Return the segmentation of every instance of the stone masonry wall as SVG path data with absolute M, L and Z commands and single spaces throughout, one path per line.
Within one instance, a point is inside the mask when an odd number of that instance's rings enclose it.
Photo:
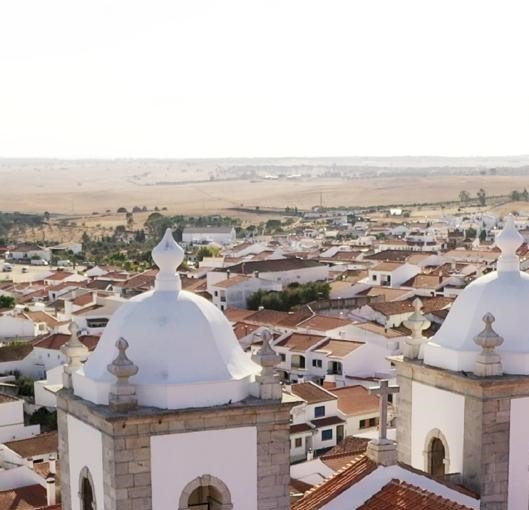
M 150 437 L 155 435 L 252 426 L 257 428 L 257 479 L 258 510 L 288 510 L 290 506 L 288 489 L 290 480 L 289 461 L 289 433 L 290 405 L 273 402 L 254 401 L 248 405 L 238 404 L 222 407 L 177 411 L 139 410 L 126 416 L 112 414 L 108 408 L 94 405 L 63 391 L 59 397 L 60 419 L 64 425 L 67 412 L 103 432 L 103 451 L 105 510 L 148 510 L 152 509 L 151 492 Z M 59 434 L 63 488 L 63 494 L 69 494 L 67 431 L 63 424 Z M 71 510 L 71 504 L 64 498 L 63 510 Z M 98 501 L 98 510 L 102 508 Z

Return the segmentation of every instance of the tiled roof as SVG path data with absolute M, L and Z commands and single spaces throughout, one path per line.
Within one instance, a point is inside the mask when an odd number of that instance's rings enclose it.
M 391 272 L 402 266 L 402 263 L 398 262 L 383 262 L 378 264 L 370 270 L 376 271 Z
M 14 396 L 2 393 L 0 393 L 0 404 L 5 403 L 16 402 L 14 401 L 20 400 Z
M 343 358 L 347 356 L 357 349 L 365 344 L 361 342 L 329 339 L 322 344 L 313 349 L 313 352 L 321 352 L 325 353 L 329 356 L 335 358 Z
M 312 382 L 304 382 L 291 385 L 291 392 L 305 401 L 309 404 L 313 404 L 321 402 L 336 400 L 337 398 L 326 390 Z
M 261 327 L 261 326 L 244 322 L 238 322 L 233 325 L 233 330 L 237 338 L 240 339 L 245 337 L 257 330 Z
M 364 260 L 394 261 L 404 262 L 412 255 L 416 254 L 416 252 L 411 250 L 384 250 L 377 253 L 370 255 L 364 257 Z
M 327 426 L 340 424 L 345 423 L 345 420 L 337 416 L 331 416 L 322 418 L 319 419 L 311 420 L 311 422 L 314 426 L 318 428 Z
M 55 430 L 55 432 L 44 433 L 30 438 L 7 442 L 5 444 L 8 448 L 15 452 L 23 458 L 29 458 L 34 456 L 57 452 L 58 450 L 58 434 Z
M 57 281 L 61 281 L 73 275 L 74 273 L 63 271 L 56 271 L 50 275 L 45 277 L 45 280 Z
M 286 348 L 292 352 L 302 353 L 310 349 L 320 342 L 326 338 L 325 336 L 307 334 L 303 333 L 293 332 L 292 334 L 277 343 L 276 346 Z
M 229 267 L 230 271 L 234 273 L 250 274 L 256 271 L 259 272 L 277 272 L 295 270 L 320 266 L 324 266 L 317 261 L 309 259 L 287 258 L 285 259 L 281 259 L 258 261 L 253 261 L 243 262 Z M 225 268 L 221 268 L 217 271 L 225 271 Z
M 312 431 L 313 429 L 311 426 L 306 423 L 301 423 L 299 424 L 290 425 L 290 426 L 289 430 L 290 434 L 294 434 L 304 432 Z
M 387 338 L 398 338 L 406 335 L 399 331 L 392 328 L 387 328 L 373 321 L 367 321 L 363 322 L 355 323 L 354 326 L 367 331 L 383 336 Z
M 418 487 L 399 480 L 393 479 L 390 483 L 386 484 L 383 488 L 357 509 L 360 510 L 389 510 L 391 509 L 400 510 L 470 510 L 470 508 Z
M 245 282 L 251 279 L 251 277 L 250 276 L 242 275 L 235 275 L 228 278 L 227 278 L 218 282 L 214 284 L 212 284 L 212 287 L 227 288 L 234 286 L 243 282 Z
M 337 405 L 339 410 L 346 415 L 350 416 L 373 413 L 379 411 L 379 400 L 377 396 L 369 393 L 369 392 L 364 386 L 358 385 L 347 386 L 330 390 L 330 392 L 337 396 L 338 400 Z
M 300 323 L 299 327 L 310 329 L 313 329 L 321 331 L 328 331 L 339 328 L 347 326 L 351 324 L 350 320 L 329 316 L 317 315 Z
M 436 289 L 441 286 L 443 280 L 443 276 L 439 275 L 425 274 L 418 274 L 408 280 L 400 285 L 403 287 L 410 287 L 424 289 Z
M 77 297 L 72 300 L 72 303 L 78 306 L 83 306 L 88 304 L 92 302 L 93 298 L 91 291 Z
M 313 485 L 307 483 L 303 481 L 292 478 L 290 480 L 290 492 L 298 493 L 304 493 L 313 488 Z
M 244 321 L 248 317 L 254 314 L 256 312 L 252 310 L 234 308 L 229 308 L 223 312 L 229 321 L 234 322 Z
M 369 440 L 368 438 L 359 437 L 351 436 L 346 436 L 343 441 L 338 444 L 319 458 L 323 460 L 331 459 L 337 457 L 354 454 L 357 455 L 366 451 Z
M 364 455 L 360 455 L 349 465 L 340 471 L 336 473 L 308 492 L 291 506 L 291 510 L 316 510 L 321 508 L 333 499 L 353 485 L 375 470 L 377 466 L 374 462 L 370 460 Z
M 37 337 L 31 341 L 32 346 L 41 348 L 59 350 L 69 339 L 72 335 L 60 333 L 53 333 L 51 334 Z M 94 350 L 100 338 L 99 336 L 93 335 L 80 335 L 79 339 L 90 351 Z
M 29 342 L 21 344 L 13 344 L 0 347 L 0 362 L 17 361 L 24 359 L 33 349 L 33 345 Z
M 372 309 L 386 316 L 407 313 L 412 313 L 414 310 L 413 301 L 410 299 L 407 300 L 371 303 L 369 305 Z M 423 305 L 422 310 L 423 313 L 430 313 L 436 310 L 441 310 L 450 306 L 453 302 L 455 298 L 441 297 L 434 297 L 432 298 L 423 298 L 422 301 Z
M 37 484 L 9 490 L 0 491 L 0 508 L 6 510 L 33 510 L 51 508 L 47 506 L 47 501 L 46 490 L 41 484 Z
M 62 323 L 54 317 L 47 313 L 42 311 L 29 311 L 22 313 L 29 319 L 36 323 L 43 322 L 52 329 Z
M 158 270 L 149 270 L 142 273 L 135 275 L 128 279 L 123 283 L 118 286 L 129 289 L 144 289 L 148 290 L 153 288 L 155 280 Z

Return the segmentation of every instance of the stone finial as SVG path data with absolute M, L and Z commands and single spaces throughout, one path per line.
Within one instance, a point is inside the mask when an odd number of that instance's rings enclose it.
M 282 390 L 278 374 L 275 373 L 275 368 L 281 361 L 281 357 L 272 349 L 270 342 L 272 338 L 272 334 L 269 329 L 264 329 L 259 335 L 262 340 L 262 346 L 257 353 L 252 356 L 252 360 L 262 366 L 262 370 L 260 375 L 256 376 L 256 381 L 259 387 L 258 396 L 262 399 L 281 399 L 282 394 Z
M 404 325 L 411 330 L 411 335 L 405 339 L 403 353 L 406 358 L 413 359 L 423 359 L 422 347 L 427 341 L 423 334 L 423 331 L 429 328 L 431 323 L 425 317 L 422 312 L 423 303 L 418 297 L 413 301 L 414 311 L 404 322 Z
M 504 226 L 501 232 L 496 236 L 495 243 L 500 249 L 502 253 L 498 260 L 497 265 L 498 272 L 503 273 L 513 271 L 519 271 L 520 267 L 519 258 L 516 254 L 516 252 L 523 242 L 523 238 L 516 228 L 513 215 L 510 214 L 504 218 Z
M 137 408 L 137 399 L 135 386 L 129 382 L 129 378 L 135 375 L 139 369 L 127 356 L 125 352 L 130 344 L 123 338 L 119 338 L 115 344 L 119 352 L 117 356 L 112 363 L 107 366 L 108 371 L 117 378 L 117 382 L 112 385 L 111 391 L 109 397 L 109 404 L 112 409 L 117 412 L 125 412 Z
M 183 249 L 178 245 L 174 239 L 171 229 L 167 228 L 165 234 L 160 242 L 152 251 L 152 257 L 159 269 L 158 275 L 156 276 L 155 289 L 161 291 L 174 291 L 178 292 L 181 288 L 181 283 L 180 278 L 176 271 L 183 261 L 185 254 Z
M 481 377 L 492 376 L 498 376 L 503 374 L 503 370 L 501 357 L 494 349 L 503 344 L 503 338 L 498 335 L 494 330 L 492 325 L 496 318 L 489 312 L 482 317 L 486 327 L 473 339 L 475 343 L 483 349 L 477 354 L 474 366 L 474 374 Z
M 87 347 L 79 340 L 78 333 L 79 329 L 76 323 L 72 321 L 70 328 L 71 335 L 69 339 L 61 348 L 61 352 L 67 357 L 67 361 L 64 367 L 63 378 L 63 388 L 72 388 L 72 374 L 80 368 L 82 361 L 86 360 L 89 352 Z

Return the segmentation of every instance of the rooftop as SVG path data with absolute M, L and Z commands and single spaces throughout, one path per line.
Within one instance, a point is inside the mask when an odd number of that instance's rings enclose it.
M 35 456 L 56 452 L 58 451 L 58 434 L 55 430 L 54 432 L 45 433 L 25 439 L 6 442 L 4 445 L 24 458 L 29 458 Z
M 328 391 L 317 385 L 312 382 L 304 382 L 291 385 L 290 392 L 302 399 L 309 404 L 313 404 L 323 402 L 335 400 L 338 398 L 332 394 Z
M 347 386 L 330 390 L 338 399 L 337 407 L 343 413 L 350 416 L 368 414 L 379 411 L 379 398 L 375 395 L 370 393 L 364 386 L 358 385 L 354 385 L 352 386 Z

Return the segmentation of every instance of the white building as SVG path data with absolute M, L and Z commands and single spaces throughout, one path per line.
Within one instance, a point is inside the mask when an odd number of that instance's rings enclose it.
M 35 425 L 25 426 L 24 421 L 24 401 L 12 396 L 0 394 L 0 443 L 19 439 L 23 439 L 40 434 L 40 425 Z
M 185 255 L 168 230 L 162 241 L 152 252 L 159 269 L 154 290 L 135 297 L 125 304 L 113 315 L 96 349 L 84 365 L 79 362 L 80 346 L 68 343 L 66 351 L 71 360 L 65 369 L 63 390 L 58 397 L 59 442 L 62 478 L 62 509 L 67 510 L 94 508 L 149 508 L 153 510 L 202 508 L 260 510 L 266 507 L 281 510 L 289 509 L 289 454 L 288 447 L 290 407 L 296 402 L 286 394 L 282 400 L 281 387 L 272 370 L 279 360 L 266 340 L 255 358 L 261 366 L 250 359 L 237 342 L 229 323 L 220 310 L 203 298 L 183 290 L 176 270 Z
M 221 227 L 185 227 L 182 234 L 182 242 L 186 244 L 196 243 L 197 244 L 213 242 L 223 245 L 228 245 L 236 241 L 236 232 L 234 227 L 219 226 Z
M 258 290 L 271 291 L 281 291 L 282 287 L 281 283 L 261 278 L 255 276 L 239 275 L 232 276 L 228 274 L 228 278 L 215 283 L 210 286 L 209 291 L 212 297 L 213 304 L 222 311 L 228 308 L 247 308 L 247 299 Z

